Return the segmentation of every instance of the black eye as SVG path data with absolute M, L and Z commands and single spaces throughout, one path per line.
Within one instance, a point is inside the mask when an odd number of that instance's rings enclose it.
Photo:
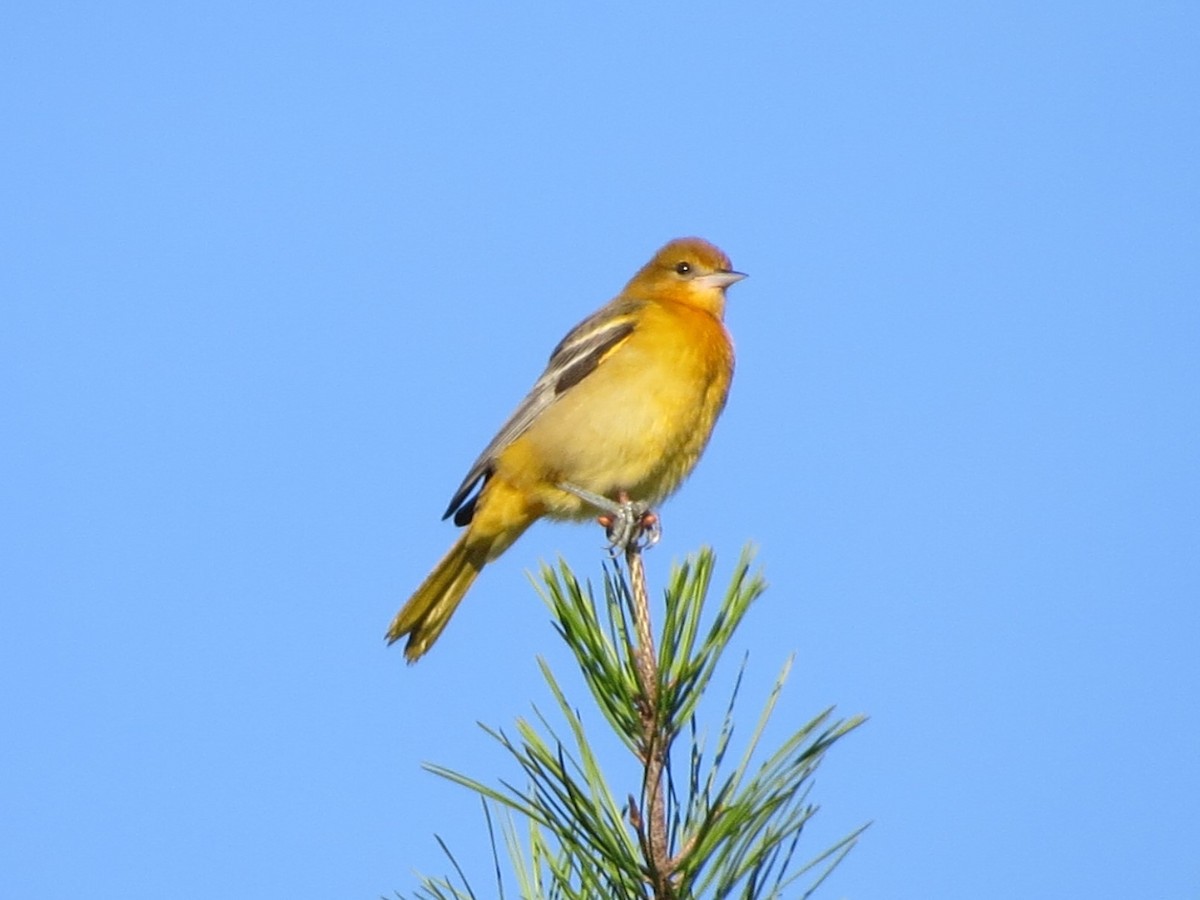
M 691 263 L 684 261 L 680 261 L 675 265 L 674 270 L 681 275 L 686 275 L 690 273 L 692 269 Z

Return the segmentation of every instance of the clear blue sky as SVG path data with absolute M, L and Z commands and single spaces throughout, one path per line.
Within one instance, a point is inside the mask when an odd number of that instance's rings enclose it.
M 600 570 L 597 531 L 539 525 L 483 577 L 433 654 L 413 669 L 381 640 L 391 616 L 454 537 L 439 515 L 468 465 L 520 398 L 565 330 L 609 297 L 665 239 L 695 233 L 719 243 L 751 277 L 729 292 L 739 366 L 728 408 L 698 473 L 663 511 L 666 537 L 647 562 L 660 585 L 669 562 L 706 542 L 718 548 L 723 580 L 745 541 L 755 542 L 771 586 L 736 641 L 750 656 L 749 713 L 789 652 L 799 660 L 779 713 L 782 730 L 830 704 L 872 717 L 820 770 L 810 850 L 868 820 L 875 822 L 822 895 L 855 898 L 1197 898 L 1200 886 L 1200 8 L 1193 3 L 619 4 L 316 4 L 39 2 L 7 10 L 0 67 L 0 353 L 2 441 L 0 568 L 0 882 L 10 898 L 373 897 L 414 887 L 413 869 L 445 871 L 433 834 L 443 835 L 482 884 L 489 866 L 476 801 L 419 768 L 428 759 L 492 780 L 514 771 L 474 723 L 503 726 L 545 700 L 534 657 L 571 669 L 524 572 L 562 552 L 584 574 Z

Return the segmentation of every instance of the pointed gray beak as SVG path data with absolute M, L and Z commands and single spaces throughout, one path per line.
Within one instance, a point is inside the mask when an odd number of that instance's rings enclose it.
M 707 287 L 723 289 L 747 277 L 746 274 L 734 271 L 721 271 L 698 277 L 693 281 Z

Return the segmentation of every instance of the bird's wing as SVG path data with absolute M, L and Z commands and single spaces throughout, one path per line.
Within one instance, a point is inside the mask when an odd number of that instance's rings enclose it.
M 607 356 L 628 339 L 634 330 L 643 302 L 619 298 L 580 323 L 568 333 L 552 352 L 545 370 L 511 416 L 476 460 L 451 499 L 443 518 L 454 516 L 455 525 L 465 525 L 471 520 L 477 495 L 468 499 L 479 483 L 489 475 L 496 456 L 524 432 L 548 406 L 594 371 Z

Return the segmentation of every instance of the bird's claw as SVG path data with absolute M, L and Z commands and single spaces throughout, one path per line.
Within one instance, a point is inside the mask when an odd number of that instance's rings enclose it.
M 602 512 L 597 521 L 605 527 L 609 553 L 614 557 L 630 548 L 645 549 L 655 545 L 661 538 L 661 521 L 645 502 L 632 500 L 622 491 L 617 501 L 567 483 L 558 485 L 561 489 L 578 497 Z
M 601 515 L 598 520 L 605 528 L 609 544 L 610 555 L 615 556 L 633 546 L 639 549 L 645 549 L 657 543 L 661 537 L 661 522 L 658 516 L 650 510 L 645 503 L 626 500 L 618 504 L 615 512 Z

